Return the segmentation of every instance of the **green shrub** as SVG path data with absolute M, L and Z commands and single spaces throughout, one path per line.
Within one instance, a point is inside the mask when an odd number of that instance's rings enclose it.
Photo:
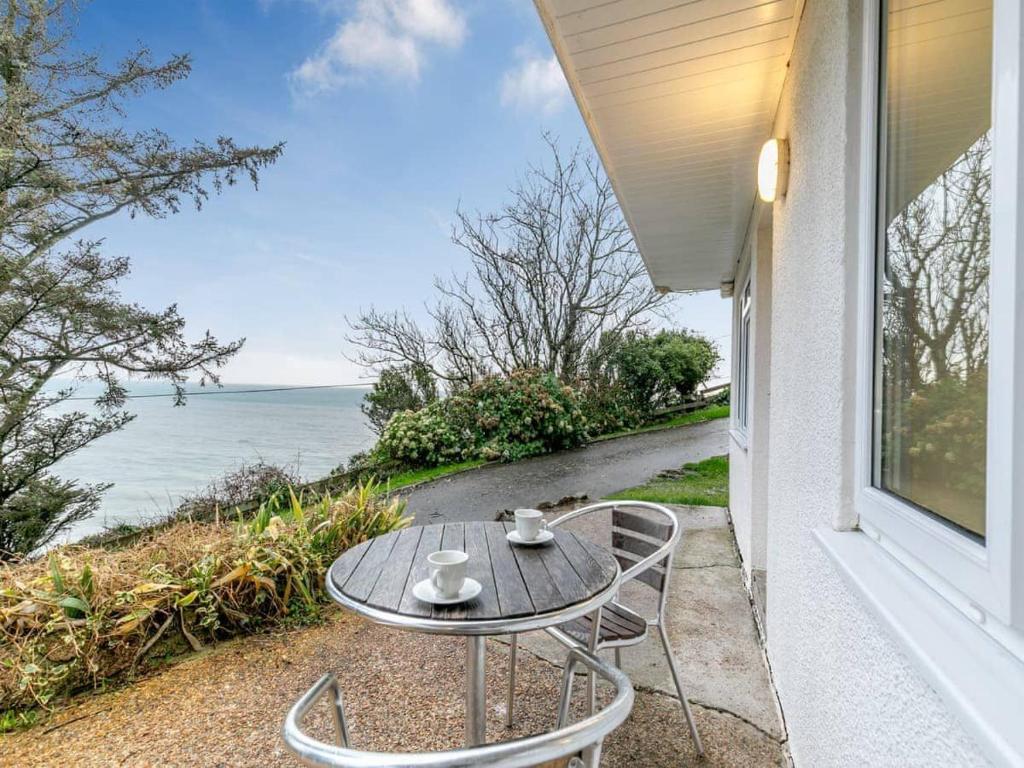
M 622 384 L 610 382 L 600 382 L 596 385 L 584 385 L 583 410 L 592 435 L 602 435 L 638 427 L 645 421 L 649 414 L 648 410 L 642 410 L 636 404 L 634 399 Z
M 132 547 L 113 551 L 70 546 L 53 551 L 48 559 L 7 566 L 0 571 L 0 710 L 47 706 L 56 696 L 132 674 L 158 649 L 167 654 L 273 624 L 314 620 L 324 599 L 323 577 L 330 562 L 346 549 L 362 541 L 408 525 L 403 502 L 386 500 L 373 484 L 357 486 L 336 499 L 325 498 L 307 507 L 291 493 L 288 501 L 276 497 L 263 505 L 251 521 L 215 524 L 182 522 L 155 532 Z
M 659 332 L 653 335 L 642 332 L 633 332 L 620 336 L 605 335 L 588 360 L 587 377 L 582 387 L 587 405 L 587 415 L 600 433 L 634 427 L 650 418 L 657 409 L 681 403 L 691 399 L 708 379 L 721 358 L 715 344 L 699 334 L 680 330 Z
M 708 406 L 726 405 L 730 405 L 731 399 L 731 387 L 726 386 L 708 400 Z
M 381 371 L 377 381 L 366 395 L 361 409 L 375 432 L 380 436 L 393 416 L 407 410 L 420 410 L 437 399 L 437 386 L 430 371 L 423 366 L 409 366 L 387 367 Z
M 510 461 L 533 455 L 580 446 L 587 438 L 586 421 L 578 395 L 571 387 L 563 384 L 553 375 L 530 370 L 519 370 L 506 377 L 488 377 L 457 396 L 471 418 L 470 428 L 474 434 L 478 453 L 483 458 Z
M 681 402 L 693 396 L 707 380 L 720 360 L 720 356 L 714 344 L 702 336 L 685 331 L 662 331 L 652 336 L 631 334 L 625 338 L 617 351 L 611 356 L 609 364 L 613 369 L 615 379 L 629 394 L 635 407 L 643 412 Z
M 562 384 L 552 375 L 530 370 L 520 370 L 506 377 L 492 376 L 419 410 L 396 414 L 387 425 L 373 453 L 377 465 L 385 467 L 430 467 L 452 462 L 479 459 L 512 461 L 527 456 L 579 446 L 587 439 L 586 421 L 578 395 L 572 388 Z

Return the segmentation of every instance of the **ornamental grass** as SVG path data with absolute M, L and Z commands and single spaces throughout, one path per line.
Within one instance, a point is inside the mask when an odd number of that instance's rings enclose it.
M 344 550 L 370 538 L 407 526 L 404 501 L 387 499 L 373 480 L 355 487 L 337 498 L 325 497 L 307 505 L 293 493 L 268 499 L 251 519 L 196 523 L 183 521 L 147 534 L 129 547 L 113 551 L 77 546 L 64 546 L 39 559 L 0 567 L 0 711 L 52 706 L 54 700 L 84 688 L 97 687 L 128 678 L 166 658 L 229 637 L 284 623 L 300 624 L 315 621 L 325 601 L 324 578 L 327 567 Z

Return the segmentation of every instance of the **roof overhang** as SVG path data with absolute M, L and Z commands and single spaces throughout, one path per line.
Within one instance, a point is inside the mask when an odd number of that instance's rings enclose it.
M 716 289 L 733 275 L 755 203 L 757 154 L 771 130 L 786 74 L 802 0 L 650 0 L 644 3 L 601 0 L 534 0 L 654 284 L 668 290 Z

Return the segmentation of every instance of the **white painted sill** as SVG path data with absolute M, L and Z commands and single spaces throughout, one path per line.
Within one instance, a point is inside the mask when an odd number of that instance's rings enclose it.
M 1024 766 L 1024 663 L 1010 653 L 861 531 L 840 532 L 829 528 L 814 529 L 814 536 L 844 578 L 862 598 L 869 609 L 897 642 L 915 666 L 996 765 Z
M 729 431 L 730 436 L 733 441 L 742 451 L 747 452 L 748 449 L 747 434 L 737 427 L 732 427 Z

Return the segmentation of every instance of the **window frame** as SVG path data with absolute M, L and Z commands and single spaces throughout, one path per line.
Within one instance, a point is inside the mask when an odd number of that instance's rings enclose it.
M 736 309 L 734 314 L 736 346 L 734 354 L 735 370 L 736 407 L 733 411 L 732 428 L 745 443 L 749 434 L 751 410 L 750 405 L 750 381 L 752 369 L 751 355 L 753 323 L 753 270 L 748 267 L 741 282 L 742 289 L 736 293 Z M 749 294 L 749 304 L 744 312 L 744 304 Z
M 1021 79 L 1024 32 L 1021 9 L 1015 0 L 993 0 L 992 145 L 993 159 L 991 241 L 986 539 L 982 544 L 873 485 L 875 407 L 877 267 L 882 257 L 877 216 L 883 154 L 885 74 L 881 68 L 887 0 L 873 0 L 864 5 L 862 66 L 858 332 L 854 499 L 861 529 L 903 564 L 1019 658 L 1024 658 L 1024 431 L 1024 406 L 1014 409 L 1014 389 L 1024 390 L 1024 217 L 1017 203 L 1024 200 L 1024 153 L 1021 146 L 1024 97 Z

